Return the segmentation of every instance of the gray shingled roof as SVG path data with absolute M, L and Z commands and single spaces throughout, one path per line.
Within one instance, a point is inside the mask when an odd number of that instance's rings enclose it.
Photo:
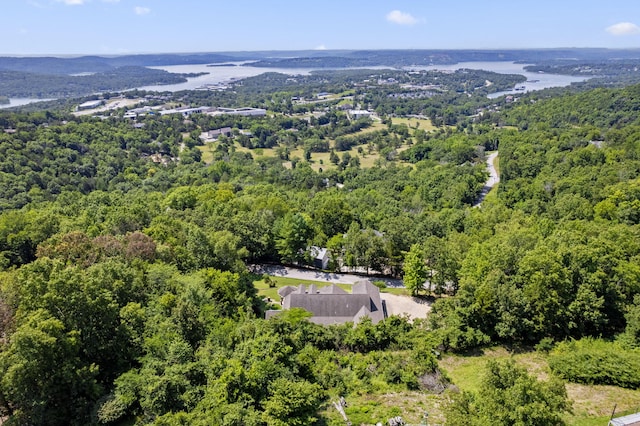
M 292 292 L 296 291 L 297 289 L 297 287 L 291 286 L 284 286 L 284 287 L 279 288 L 277 292 L 280 297 L 283 298 L 285 297 Z
M 344 323 L 350 321 L 357 322 L 367 315 L 374 324 L 384 319 L 384 314 L 378 288 L 368 281 L 360 281 L 352 286 L 352 293 L 348 293 L 334 284 L 319 289 L 314 285 L 307 286 L 301 285 L 293 291 L 288 291 L 283 300 L 283 309 L 300 308 L 307 310 L 313 314 L 310 321 L 322 324 Z

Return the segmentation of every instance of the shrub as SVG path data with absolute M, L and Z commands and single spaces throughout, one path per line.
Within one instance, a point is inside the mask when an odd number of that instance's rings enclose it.
M 540 352 L 548 353 L 553 349 L 555 344 L 553 338 L 548 337 L 544 337 L 546 338 L 541 339 L 539 343 L 535 346 L 535 349 Z
M 636 390 L 640 385 L 640 352 L 636 350 L 629 350 L 616 343 L 594 339 L 586 338 L 580 340 L 560 343 L 550 354 L 549 363 L 551 370 L 561 377 L 571 382 L 587 384 L 613 385 Z
M 380 289 L 384 289 L 387 288 L 386 284 L 385 282 L 380 280 L 375 280 L 377 281 L 373 281 L 373 284 Z

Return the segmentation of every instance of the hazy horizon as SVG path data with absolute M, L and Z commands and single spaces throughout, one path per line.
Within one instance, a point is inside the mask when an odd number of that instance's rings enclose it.
M 288 1 L 259 2 L 242 0 L 221 3 L 198 0 L 185 0 L 179 3 L 168 0 L 14 0 L 3 6 L 3 25 L 0 29 L 0 56 L 66 56 L 146 54 L 323 50 L 501 50 L 586 48 L 633 49 L 640 47 L 640 4 L 630 0 L 614 0 L 609 2 L 568 0 L 562 2 L 543 0 L 516 5 L 506 0 L 495 0 L 490 3 L 453 0 L 445 4 L 424 2 L 371 0 L 366 2 L 328 1 L 301 5 Z
M 31 58 L 53 57 L 59 58 L 100 57 L 114 57 L 144 55 L 205 55 L 209 54 L 232 55 L 238 55 L 256 53 L 263 54 L 271 52 L 276 53 L 288 53 L 317 52 L 317 50 L 311 49 L 267 49 L 263 50 L 212 51 L 162 51 L 134 52 L 117 54 L 85 53 L 70 54 L 62 53 L 38 54 L 6 54 L 0 53 L 0 57 Z M 534 51 L 591 50 L 622 51 L 632 51 L 636 50 L 640 53 L 640 47 L 626 48 L 584 47 L 574 47 L 561 46 L 555 47 L 535 48 L 537 47 L 523 48 L 455 48 L 450 49 L 442 48 L 406 49 L 400 48 L 380 49 L 351 49 L 347 48 L 341 49 L 329 49 L 323 50 L 324 53 L 337 52 L 378 51 L 434 51 L 453 52 L 460 51 L 480 52 Z

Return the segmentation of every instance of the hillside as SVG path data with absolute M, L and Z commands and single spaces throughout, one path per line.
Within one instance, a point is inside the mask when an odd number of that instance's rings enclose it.
M 344 423 L 332 404 L 344 396 L 351 421 L 372 424 L 398 415 L 417 424 L 429 410 L 434 423 L 481 424 L 493 417 L 498 424 L 583 424 L 613 408 L 596 394 L 589 404 L 603 404 L 590 411 L 575 403 L 575 387 L 606 386 L 637 396 L 640 332 L 640 123 L 637 113 L 638 86 L 561 95 L 533 94 L 518 102 L 492 101 L 473 83 L 462 89 L 459 75 L 450 75 L 450 86 L 437 95 L 407 102 L 387 95 L 397 88 L 382 84 L 355 90 L 363 74 L 325 75 L 296 83 L 273 75 L 245 81 L 236 93 L 179 93 L 168 102 L 173 105 L 224 102 L 270 108 L 266 116 L 151 114 L 129 119 L 121 109 L 103 117 L 75 116 L 66 112 L 0 113 L 0 345 L 0 413 L 18 424 L 112 424 L 331 425 Z M 402 317 L 325 327 L 307 322 L 305 311 L 291 310 L 269 321 L 261 318 L 270 304 L 259 296 L 255 283 L 265 279 L 249 272 L 248 263 L 307 264 L 311 245 L 328 248 L 332 255 L 331 268 L 377 271 L 418 284 L 407 290 L 434 303 L 428 319 L 411 322 Z M 463 357 L 497 344 L 519 351 L 537 347 L 547 366 L 526 369 L 527 357 L 476 364 L 467 382 L 455 367 L 471 362 Z M 336 99 L 294 104 L 292 98 L 305 97 L 304 84 L 354 98 L 353 103 L 374 104 L 379 121 L 353 120 Z M 479 208 L 472 208 L 487 178 L 485 150 L 499 151 L 500 182 Z M 434 112 L 416 121 L 397 118 L 404 107 Z M 228 127 L 228 132 L 204 149 L 201 133 Z M 474 101 L 487 113 L 475 117 Z

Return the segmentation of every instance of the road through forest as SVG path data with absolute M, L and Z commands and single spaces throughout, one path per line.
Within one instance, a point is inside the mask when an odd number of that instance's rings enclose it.
M 488 193 L 500 180 L 499 175 L 494 165 L 494 161 L 498 155 L 498 151 L 494 151 L 488 155 L 486 162 L 487 166 L 487 170 L 489 171 L 490 175 L 484 186 L 482 191 L 478 199 L 472 207 L 479 207 L 485 198 Z

